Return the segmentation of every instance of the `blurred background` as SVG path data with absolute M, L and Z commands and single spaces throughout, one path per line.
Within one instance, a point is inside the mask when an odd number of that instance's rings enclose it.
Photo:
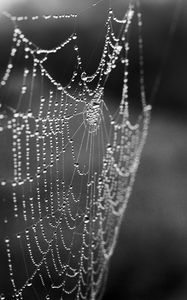
M 145 71 L 145 82 L 148 103 L 153 101 L 152 118 L 148 138 L 143 153 L 135 184 L 124 219 L 116 249 L 111 262 L 108 281 L 104 299 L 148 300 L 187 300 L 187 175 L 187 156 L 186 152 L 187 144 L 187 54 L 187 1 L 173 0 L 140 0 L 143 17 L 143 28 Z M 50 14 L 67 12 L 76 13 L 81 11 L 78 28 L 80 49 L 84 65 L 88 72 L 94 71 L 101 54 L 102 46 L 103 29 L 106 19 L 107 0 L 90 9 L 91 5 L 97 1 L 79 0 L 42 0 L 38 1 L 14 0 L 0 0 L 0 11 L 7 10 L 13 14 L 20 15 Z M 41 46 L 46 45 L 54 45 L 62 39 L 63 31 L 72 30 L 72 24 L 64 24 L 64 30 L 59 24 L 50 31 L 45 27 L 40 27 L 25 28 L 30 36 Z M 7 63 L 12 35 L 12 25 L 2 16 L 0 20 L 0 56 L 1 76 Z M 136 91 L 138 83 L 138 75 L 137 34 L 136 29 L 132 29 L 131 35 L 130 92 L 132 102 L 136 103 Z M 119 82 L 116 77 L 111 82 L 108 91 L 108 97 L 115 107 L 119 102 L 121 93 Z M 127 0 L 111 1 L 116 14 L 120 17 L 124 15 L 128 2 Z M 56 77 L 60 76 L 61 68 L 55 67 Z M 96 43 L 97 49 L 90 57 L 90 52 Z M 53 30 L 58 33 L 54 38 Z M 59 62 L 55 61 L 56 66 L 59 66 Z M 101 37 L 97 36 L 101 31 Z

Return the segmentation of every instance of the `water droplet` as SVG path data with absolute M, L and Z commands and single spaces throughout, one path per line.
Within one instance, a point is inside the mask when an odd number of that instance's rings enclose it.
M 1 293 L 0 296 L 0 300 L 5 300 L 5 296 L 4 293 Z
M 63 90 L 63 87 L 59 84 L 57 88 L 59 90 Z
M 29 47 L 25 47 L 25 52 L 29 52 L 30 50 L 30 48 Z
M 84 221 L 86 222 L 84 223 L 89 223 L 89 219 L 90 220 L 88 215 L 85 215 Z
M 53 289 L 58 289 L 62 287 L 63 285 L 63 283 L 59 285 L 55 285 L 53 282 L 51 285 L 52 290 Z
M 16 237 L 18 238 L 16 239 L 20 239 L 21 238 L 21 234 L 18 233 Z
M 116 53 L 119 54 L 121 52 L 122 48 L 123 47 L 119 45 L 118 44 L 115 48 Z
M 81 79 L 84 81 L 88 80 L 87 79 L 86 73 L 84 71 L 81 75 Z
M 28 75 L 29 74 L 29 70 L 27 69 L 25 69 L 24 74 L 24 75 Z
M 9 243 L 9 241 L 10 241 L 8 237 L 5 238 L 5 243 Z
M 128 13 L 128 18 L 131 19 L 133 17 L 134 13 L 134 12 L 131 8 Z
M 1 183 L 2 186 L 5 186 L 6 185 L 6 181 L 4 180 L 2 180 Z
M 23 185 L 24 183 L 23 179 L 22 181 L 21 179 L 18 183 L 18 185 Z
M 10 64 L 8 64 L 8 68 L 11 69 L 13 68 L 13 66 L 10 62 Z
M 97 102 L 93 102 L 92 105 L 94 109 L 95 107 L 95 109 L 100 107 L 99 103 Z
M 48 300 L 50 300 L 50 296 L 48 295 L 46 295 L 45 299 Z
M 109 153 L 112 149 L 112 146 L 109 144 L 107 147 L 107 151 L 109 151 Z
M 25 94 L 27 90 L 27 86 L 22 86 L 22 94 Z
M 113 15 L 113 10 L 111 9 L 110 8 L 109 15 Z
M 32 281 L 30 280 L 27 281 L 27 286 L 32 286 Z
M 28 117 L 32 117 L 33 115 L 31 109 L 29 109 L 27 113 Z

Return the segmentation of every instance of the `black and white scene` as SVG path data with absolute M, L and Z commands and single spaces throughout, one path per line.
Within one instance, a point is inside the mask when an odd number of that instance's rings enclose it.
M 187 300 L 187 291 L 187 117 L 187 2 L 182 0 L 0 0 L 0 300 Z

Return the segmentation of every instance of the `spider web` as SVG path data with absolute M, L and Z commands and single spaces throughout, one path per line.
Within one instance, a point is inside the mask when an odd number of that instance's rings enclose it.
M 9 95 L 12 83 L 17 81 L 15 69 L 20 55 L 24 56 L 24 67 L 21 73 L 21 84 L 17 84 L 18 96 L 10 105 L 1 103 L 0 122 L 0 136 L 7 159 L 1 159 L 0 187 L 2 208 L 0 218 L 3 233 L 2 256 L 5 262 L 6 288 L 2 288 L 0 299 L 92 299 L 101 298 L 106 279 L 109 261 L 115 246 L 121 222 L 132 188 L 140 157 L 147 133 L 150 116 L 150 106 L 145 103 L 143 64 L 143 44 L 141 36 L 141 13 L 130 4 L 123 19 L 118 19 L 111 8 L 108 12 L 105 41 L 101 60 L 94 74 L 88 76 L 84 69 L 77 41 L 79 37 L 75 31 L 57 47 L 48 50 L 36 46 L 22 31 L 20 25 L 22 21 L 27 21 L 76 19 L 77 15 L 73 14 L 37 16 L 31 17 L 26 16 L 16 17 L 7 13 L 3 13 L 12 22 L 14 27 L 11 52 L 8 65 L 0 84 L 1 95 Z M 132 125 L 129 119 L 128 96 L 128 64 L 129 42 L 128 37 L 130 24 L 136 11 L 138 20 L 139 36 L 140 84 L 142 112 L 135 125 Z M 69 46 L 75 58 L 74 68 L 71 79 L 65 86 L 56 80 L 44 66 L 50 56 L 64 51 Z M 119 65 L 123 65 L 124 76 L 121 101 L 116 113 L 112 115 L 105 101 L 105 85 L 110 74 Z M 120 27 L 117 35 L 113 28 L 116 23 Z

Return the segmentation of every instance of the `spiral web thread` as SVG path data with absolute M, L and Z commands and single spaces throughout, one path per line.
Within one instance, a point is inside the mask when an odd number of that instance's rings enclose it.
M 129 120 L 128 101 L 128 58 L 129 48 L 128 35 L 130 24 L 137 9 L 130 3 L 124 18 L 120 20 L 115 17 L 113 10 L 109 8 L 103 53 L 97 69 L 93 75 L 89 76 L 84 72 L 77 41 L 78 37 L 75 31 L 56 48 L 49 50 L 39 48 L 26 37 L 19 26 L 20 22 L 27 21 L 28 17 L 15 17 L 5 12 L 6 17 L 12 21 L 14 27 L 12 48 L 8 65 L 0 84 L 0 94 L 6 94 L 10 88 L 19 52 L 24 53 L 24 69 L 22 73 L 22 82 L 18 97 L 11 106 L 1 104 L 0 121 L 0 136 L 2 145 L 6 142 L 7 161 L 1 161 L 1 169 L 11 167 L 5 179 L 3 172 L 0 173 L 1 202 L 2 208 L 0 218 L 2 231 L 1 244 L 5 259 L 5 275 L 8 288 L 0 290 L 0 299 L 95 299 L 101 297 L 105 283 L 109 261 L 115 246 L 121 222 L 131 191 L 148 128 L 151 108 L 145 101 L 141 28 L 142 24 L 140 11 L 137 12 L 139 32 L 140 68 L 140 84 L 142 112 L 136 124 L 132 125 Z M 48 57 L 64 50 L 69 44 L 76 58 L 73 75 L 70 81 L 65 87 L 54 79 L 43 65 Z M 116 115 L 111 114 L 104 99 L 105 85 L 109 75 L 119 64 L 124 65 L 124 76 L 122 98 Z M 76 15 L 32 17 L 32 21 L 55 19 L 76 19 Z M 118 36 L 113 29 L 114 23 L 120 27 Z M 35 94 L 38 84 L 40 92 Z M 93 90 L 92 82 L 96 83 Z

